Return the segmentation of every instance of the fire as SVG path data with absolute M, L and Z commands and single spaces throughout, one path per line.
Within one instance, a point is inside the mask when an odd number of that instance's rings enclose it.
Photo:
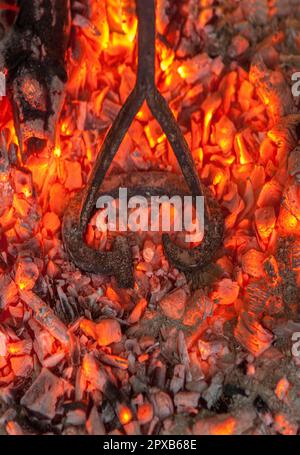
M 25 290 L 27 286 L 27 283 L 25 282 L 19 282 L 19 284 L 18 285 L 20 290 Z
M 288 235 L 294 234 L 299 235 L 300 231 L 300 224 L 299 219 L 290 212 L 286 210 L 283 209 L 280 217 L 279 220 L 282 230 Z
M 109 129 L 136 84 L 138 23 L 134 0 L 79 0 L 72 7 L 72 34 L 66 55 L 68 80 L 62 92 L 62 106 L 55 105 L 49 110 L 60 112 L 49 144 L 45 145 L 32 123 L 26 140 L 19 132 L 20 126 L 13 121 L 16 106 L 10 106 L 7 98 L 0 99 L 0 295 L 0 379 L 8 390 L 15 381 L 27 383 L 26 371 L 46 369 L 75 385 L 67 400 L 84 401 L 84 407 L 93 401 L 94 410 L 89 422 L 90 428 L 102 417 L 102 404 L 113 400 L 106 397 L 108 383 L 112 382 L 119 391 L 140 388 L 131 378 L 144 370 L 157 381 L 162 403 L 153 404 L 149 378 L 149 394 L 137 393 L 134 398 L 113 404 L 121 425 L 146 427 L 153 432 L 161 412 L 167 430 L 179 400 L 192 400 L 192 406 L 178 405 L 178 409 L 185 408 L 192 417 L 197 411 L 199 402 L 197 381 L 208 385 L 224 359 L 225 366 L 237 351 L 247 364 L 245 370 L 251 382 L 260 371 L 256 359 L 264 354 L 272 356 L 272 345 L 283 330 L 278 324 L 285 321 L 287 307 L 290 321 L 297 306 L 295 283 L 300 283 L 300 199 L 298 162 L 288 163 L 297 135 L 294 105 L 290 106 L 290 89 L 280 71 L 293 66 L 280 60 L 278 43 L 284 42 L 283 32 L 270 38 L 266 47 L 258 46 L 251 62 L 244 64 L 253 48 L 250 31 L 246 38 L 241 30 L 232 45 L 249 47 L 247 52 L 228 62 L 207 39 L 220 39 L 213 31 L 224 1 L 216 8 L 211 0 L 179 2 L 157 1 L 159 30 L 156 37 L 156 85 L 171 109 L 189 147 L 198 176 L 220 205 L 225 222 L 224 242 L 212 261 L 197 275 L 192 266 L 188 274 L 167 260 L 162 240 L 162 211 L 170 211 L 171 236 L 181 245 L 192 247 L 202 242 L 184 244 L 182 231 L 176 238 L 173 229 L 180 216 L 174 207 L 166 202 L 159 213 L 160 228 L 155 232 L 133 232 L 128 237 L 133 258 L 134 288 L 129 291 L 117 288 L 115 278 L 84 272 L 73 265 L 62 238 L 63 218 L 72 198 L 84 189 Z M 165 133 L 145 102 L 140 108 L 114 159 L 109 175 L 144 171 L 181 172 Z M 96 212 L 90 218 L 85 238 L 88 245 L 102 253 L 111 251 L 119 231 L 100 232 Z M 48 109 L 41 83 L 28 77 L 22 81 L 23 96 L 42 113 Z M 230 435 L 236 433 L 239 422 L 234 416 L 213 420 L 211 435 Z M 284 434 L 294 434 L 297 430 L 284 413 L 274 414 L 274 430 Z M 273 397 L 287 404 L 292 384 L 283 376 L 272 390 Z M 179 364 L 166 370 L 154 367 L 158 357 L 168 363 L 164 348 L 172 351 Z M 0 1 L 0 10 L 18 13 L 19 7 Z M 242 1 L 234 17 L 234 24 L 243 15 L 246 2 Z M 282 238 L 288 242 L 287 252 L 276 248 Z M 141 218 L 151 218 L 149 207 L 138 213 Z M 185 297 L 171 300 L 174 289 Z M 131 218 L 131 228 L 138 225 L 137 216 Z M 187 16 L 173 24 L 170 17 Z M 8 431 L 16 431 L 12 423 L 8 422 Z M 80 420 L 80 413 L 67 418 Z M 224 347 L 231 335 L 232 343 Z
M 11 346 L 9 346 L 8 349 L 9 354 L 15 355 L 19 353 L 20 351 L 17 347 Z
M 270 236 L 275 228 L 276 220 L 275 212 L 273 207 L 266 207 L 259 209 L 256 211 L 255 218 L 256 225 L 258 233 L 263 240 L 267 240 Z
M 204 125 L 203 142 L 206 144 L 208 142 L 210 133 L 210 127 L 213 115 L 213 112 L 211 111 L 209 111 L 205 114 Z
M 55 147 L 54 152 L 53 152 L 55 157 L 60 158 L 61 156 L 61 151 L 60 147 Z
M 248 152 L 244 141 L 241 135 L 239 133 L 236 137 L 237 147 L 238 148 L 239 160 L 241 165 L 245 165 L 252 161 L 251 157 L 249 156 L 249 152 Z
M 215 436 L 226 435 L 233 435 L 236 426 L 236 422 L 234 418 L 228 417 L 225 421 L 215 425 L 214 426 L 212 429 L 211 434 Z
M 133 418 L 131 410 L 126 406 L 124 405 L 120 405 L 118 412 L 119 419 L 122 425 L 125 425 L 131 422 L 132 418 Z
M 15 281 L 17 285 L 21 291 L 26 290 L 26 291 L 31 290 L 34 286 L 37 279 L 39 275 L 39 272 L 37 267 L 35 263 L 31 262 L 28 262 L 22 261 L 18 263 L 16 271 Z
M 276 386 L 275 393 L 277 397 L 281 400 L 283 400 L 286 396 L 290 387 L 290 385 L 287 379 L 286 378 L 282 378 L 277 384 Z
M 203 130 L 202 141 L 203 145 L 205 145 L 209 142 L 210 138 L 210 135 L 211 125 L 214 113 L 217 111 L 221 104 L 221 96 L 217 93 L 214 94 L 209 96 L 208 96 L 202 105 L 202 109 L 204 112 L 204 121 Z
M 25 197 L 28 198 L 32 196 L 32 193 L 30 189 L 26 187 L 24 187 L 22 191 Z
M 162 48 L 161 53 L 161 60 L 162 58 L 160 65 L 162 71 L 165 72 L 168 70 L 174 61 L 175 55 L 173 51 L 171 50 L 167 50 L 166 48 Z M 184 73 L 184 69 L 181 67 L 179 67 L 178 70 L 179 75 L 184 79 L 184 75 L 180 74 L 182 69 Z
M 68 136 L 71 135 L 71 131 L 70 129 L 67 121 L 63 121 L 61 124 L 61 131 L 62 135 Z
M 138 24 L 137 19 L 134 15 L 134 6 L 131 5 L 131 11 L 130 8 L 130 1 L 128 0 L 127 1 L 128 4 L 126 13 L 125 8 L 123 8 L 122 19 L 123 17 L 122 28 L 123 31 L 130 43 L 134 43 L 136 36 L 137 30 L 137 26 Z M 123 0 L 123 6 L 125 2 L 126 4 L 126 0 Z M 130 14 L 128 14 L 128 9 L 130 10 Z
M 92 377 L 96 372 L 94 370 L 94 364 L 91 362 L 90 357 L 88 357 L 86 356 L 83 361 L 82 364 L 82 370 L 85 376 L 88 378 Z
M 275 415 L 275 428 L 280 434 L 284 435 L 288 435 L 292 436 L 297 434 L 297 427 L 294 423 L 290 421 L 288 416 L 282 413 L 280 413 Z
M 180 66 L 177 71 L 178 71 L 178 74 L 182 77 L 180 78 L 185 79 L 187 76 L 187 74 L 186 70 L 184 66 Z

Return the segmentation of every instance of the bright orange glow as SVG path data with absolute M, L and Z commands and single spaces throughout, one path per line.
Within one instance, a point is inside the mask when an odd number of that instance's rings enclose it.
M 86 156 L 87 156 L 88 161 L 92 161 L 92 152 L 91 148 L 87 148 Z
M 233 435 L 236 427 L 236 422 L 234 418 L 232 416 L 225 420 L 225 421 L 215 425 L 214 426 L 211 432 L 212 435 Z
M 8 175 L 6 174 L 0 174 L 0 182 L 4 183 L 8 181 L 9 179 Z
M 61 128 L 61 133 L 64 135 L 71 135 L 71 130 L 70 130 L 67 122 L 65 120 L 63 123 L 62 121 Z
M 60 147 L 56 147 L 54 150 L 54 155 L 55 157 L 60 158 L 61 156 L 61 151 Z
M 130 49 L 133 47 L 134 43 L 134 38 L 132 42 L 131 40 L 133 36 L 133 32 L 129 35 L 124 35 L 117 33 L 112 33 L 112 46 L 116 48 L 120 47 L 121 48 Z
M 119 300 L 118 294 L 117 294 L 111 286 L 109 286 L 106 291 L 106 293 L 107 297 L 113 301 Z
M 94 364 L 90 361 L 90 357 L 89 356 L 85 356 L 82 363 L 82 370 L 85 375 L 87 378 L 91 378 L 92 376 L 95 372 L 94 368 Z
M 203 161 L 204 154 L 203 149 L 202 147 L 199 147 L 198 154 L 199 160 L 201 164 Z
M 24 187 L 23 191 L 22 191 L 26 198 L 28 198 L 32 196 L 31 190 L 27 187 Z
M 255 366 L 253 364 L 249 364 L 247 370 L 247 374 L 250 376 L 254 376 L 256 372 Z
M 245 165 L 251 162 L 252 160 L 247 149 L 244 141 L 241 135 L 238 134 L 236 137 L 237 147 L 238 145 L 239 156 L 239 160 L 241 165 Z
M 22 351 L 18 345 L 16 344 L 10 344 L 7 349 L 9 354 L 14 355 L 16 355 L 22 353 Z
M 123 405 L 120 406 L 119 415 L 119 419 L 122 425 L 125 425 L 129 423 L 132 419 L 133 418 L 131 410 L 127 407 Z
M 180 66 L 177 70 L 178 73 L 182 79 L 185 79 L 187 76 L 186 70 L 184 66 Z
M 264 208 L 257 209 L 255 215 L 255 219 L 257 230 L 259 235 L 263 240 L 267 240 L 269 238 L 273 231 L 275 227 L 276 219 L 275 212 L 273 207 L 262 207 Z
M 163 47 L 160 54 L 162 60 L 160 65 L 161 69 L 161 70 L 165 72 L 172 64 L 174 60 L 175 56 L 175 55 L 174 51 L 167 49 L 164 47 Z M 180 75 L 180 72 L 179 73 Z
M 263 92 L 262 97 L 263 101 L 266 106 L 268 106 L 270 103 L 271 102 L 269 97 L 265 94 Z
M 203 139 L 203 143 L 205 144 L 208 143 L 210 135 L 210 129 L 213 113 L 212 115 L 212 111 L 208 111 L 205 116 L 204 123 Z
M 297 425 L 290 422 L 287 415 L 282 414 L 276 414 L 275 419 L 275 429 L 279 432 L 284 435 L 296 435 L 297 433 Z
M 81 321 L 80 326 L 81 329 L 86 335 L 91 337 L 94 338 L 96 337 L 96 332 L 95 323 L 86 319 L 86 320 Z
M 143 116 L 143 113 L 141 109 L 137 114 L 136 116 L 138 120 L 142 120 Z
M 166 86 L 169 87 L 170 87 L 171 83 L 172 83 L 173 75 L 172 73 L 171 73 L 167 75 L 166 80 Z
M 130 18 L 131 20 L 130 21 L 126 20 L 127 16 L 123 13 L 123 21 L 122 28 L 124 32 L 127 36 L 127 40 L 128 39 L 130 43 L 134 43 L 136 37 L 137 29 L 138 22 L 136 17 L 132 17 Z
M 223 176 L 222 172 L 216 172 L 215 177 L 214 175 L 213 183 L 214 185 L 218 185 L 222 180 Z
M 160 144 L 166 140 L 166 136 L 167 135 L 163 134 L 159 137 L 158 136 L 157 143 Z
M 289 234 L 295 231 L 299 228 L 299 222 L 295 216 L 291 213 L 286 211 L 281 219 L 281 222 L 283 229 L 287 232 L 285 233 Z
M 19 349 L 16 348 L 12 346 L 10 347 L 8 347 L 8 353 L 10 354 L 14 354 L 12 355 L 19 353 Z
M 287 379 L 286 378 L 282 378 L 277 384 L 275 391 L 276 396 L 281 400 L 284 399 L 287 393 L 290 386 L 290 385 Z
M 165 134 L 161 132 L 157 124 L 155 124 L 151 123 L 145 127 L 145 132 L 151 148 L 154 148 L 157 144 L 161 144 L 166 138 Z
M 26 282 L 20 282 L 19 284 L 18 282 L 18 286 L 20 290 L 24 290 L 26 287 Z

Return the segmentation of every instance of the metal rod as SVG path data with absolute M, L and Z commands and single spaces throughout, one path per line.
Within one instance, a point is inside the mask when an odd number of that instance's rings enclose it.
M 138 71 L 137 86 L 143 90 L 147 87 L 153 89 L 155 86 L 155 49 L 156 27 L 155 0 L 137 0 L 138 31 Z

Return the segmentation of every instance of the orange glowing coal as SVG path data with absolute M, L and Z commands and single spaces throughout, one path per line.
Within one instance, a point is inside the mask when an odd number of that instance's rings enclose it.
M 211 432 L 212 435 L 217 436 L 223 435 L 225 436 L 229 435 L 233 435 L 236 427 L 236 420 L 232 417 L 228 417 L 225 421 L 214 425 Z
M 126 406 L 124 405 L 120 405 L 118 412 L 119 419 L 121 424 L 124 425 L 125 425 L 131 422 L 132 418 L 133 418 L 131 410 Z

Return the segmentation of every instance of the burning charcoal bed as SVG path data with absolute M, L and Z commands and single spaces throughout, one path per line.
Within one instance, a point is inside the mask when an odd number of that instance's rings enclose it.
M 298 0 L 5 0 L 0 6 L 0 434 L 17 435 L 296 435 L 300 433 L 300 27 L 300 5 Z M 198 229 L 204 219 L 201 237 L 193 236 L 191 228 Z M 157 197 L 164 201 L 157 207 Z

